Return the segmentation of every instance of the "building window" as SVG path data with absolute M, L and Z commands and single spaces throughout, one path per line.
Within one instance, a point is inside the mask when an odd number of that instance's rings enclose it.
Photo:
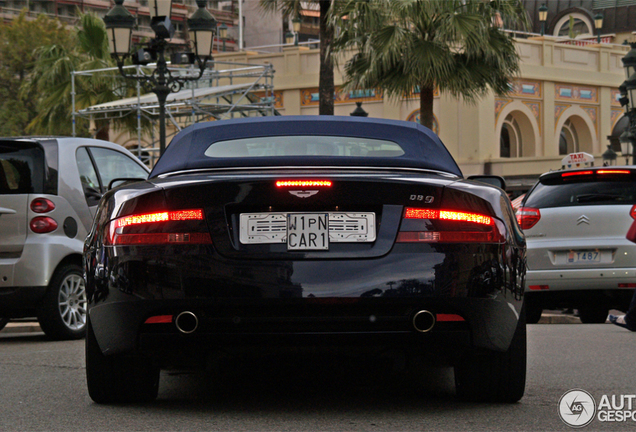
M 559 145 L 559 155 L 566 155 L 572 153 L 579 152 L 579 147 L 578 138 L 575 127 L 574 127 L 569 119 L 564 124 L 560 134 Z
M 577 36 L 586 35 L 593 35 L 593 27 L 589 18 L 582 14 L 578 13 L 575 13 L 564 16 L 560 18 L 555 26 L 554 31 L 555 36 L 576 38 Z
M 500 157 L 505 158 L 518 157 L 522 157 L 522 135 L 517 120 L 510 114 L 505 118 L 503 125 L 500 138 Z

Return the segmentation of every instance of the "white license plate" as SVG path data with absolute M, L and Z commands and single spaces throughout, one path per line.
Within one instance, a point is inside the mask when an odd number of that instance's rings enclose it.
M 287 250 L 329 250 L 329 213 L 291 213 L 287 215 Z
M 288 232 L 287 227 L 288 215 L 293 213 L 282 212 L 278 213 L 240 213 L 240 243 L 245 244 L 263 244 L 288 243 Z M 371 212 L 361 213 L 333 212 L 313 213 L 316 214 L 328 214 L 328 243 L 345 243 L 374 242 L 376 238 L 375 214 Z M 311 213 L 294 213 L 298 214 L 313 214 Z
M 601 255 L 602 255 L 600 251 L 570 251 L 567 255 L 567 263 L 571 264 L 590 263 L 601 263 Z

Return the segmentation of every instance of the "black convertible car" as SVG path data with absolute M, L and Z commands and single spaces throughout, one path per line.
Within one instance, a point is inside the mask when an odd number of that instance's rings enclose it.
M 504 190 L 481 181 L 465 179 L 447 149 L 431 131 L 415 123 L 362 118 L 323 116 L 293 116 L 240 119 L 196 124 L 179 132 L 146 180 L 112 189 L 104 196 L 85 244 L 84 263 L 89 306 L 86 345 L 86 366 L 89 395 L 98 404 L 156 399 L 161 369 L 205 366 L 217 353 L 278 351 L 291 347 L 335 353 L 344 348 L 369 355 L 389 351 L 404 353 L 405 358 L 424 358 L 454 366 L 457 394 L 468 400 L 515 402 L 524 395 L 526 367 L 526 333 L 523 300 L 525 269 L 525 240 Z

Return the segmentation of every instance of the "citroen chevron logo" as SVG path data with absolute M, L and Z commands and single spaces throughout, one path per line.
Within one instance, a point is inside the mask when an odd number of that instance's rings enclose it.
M 580 225 L 584 223 L 588 225 L 590 224 L 590 221 L 588 217 L 584 215 L 581 215 L 577 220 L 577 225 Z
M 300 191 L 289 191 L 289 193 L 297 197 L 302 198 L 307 198 L 312 196 L 318 193 L 320 191 L 316 190 L 312 190 L 306 191 L 307 190 L 302 190 Z

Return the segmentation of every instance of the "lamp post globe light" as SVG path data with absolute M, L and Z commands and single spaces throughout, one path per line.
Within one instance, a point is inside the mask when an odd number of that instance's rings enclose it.
M 625 69 L 627 79 L 618 87 L 621 94 L 620 102 L 626 109 L 626 114 L 629 120 L 629 126 L 627 131 L 621 135 L 621 147 L 625 155 L 633 155 L 633 147 L 636 135 L 636 43 L 630 43 L 631 50 L 622 58 L 623 65 Z
M 151 26 L 155 34 L 154 38 L 142 45 L 144 47 L 131 56 L 131 43 L 132 31 L 136 23 L 134 16 L 123 6 L 123 0 L 114 0 L 115 4 L 103 19 L 108 35 L 110 55 L 115 59 L 121 75 L 126 78 L 138 81 L 153 92 L 157 97 L 159 103 L 160 137 L 160 156 L 165 152 L 166 142 L 165 105 L 167 97 L 170 93 L 179 91 L 186 82 L 199 80 L 205 71 L 207 61 L 212 58 L 212 44 L 217 22 L 206 8 L 206 0 L 196 0 L 198 8 L 187 21 L 190 40 L 193 44 L 194 54 L 184 57 L 196 62 L 199 68 L 198 76 L 183 76 L 173 75 L 168 68 L 165 56 L 165 52 L 168 45 L 167 39 L 171 39 L 174 35 L 174 27 L 170 21 L 171 11 L 171 0 L 150 0 L 148 5 L 151 17 Z M 130 56 L 134 63 L 146 65 L 156 58 L 156 67 L 150 75 L 134 75 L 126 73 L 123 68 L 125 60 Z
M 603 166 L 612 166 L 616 165 L 617 155 L 611 148 L 611 145 L 607 145 L 607 150 L 602 154 Z

